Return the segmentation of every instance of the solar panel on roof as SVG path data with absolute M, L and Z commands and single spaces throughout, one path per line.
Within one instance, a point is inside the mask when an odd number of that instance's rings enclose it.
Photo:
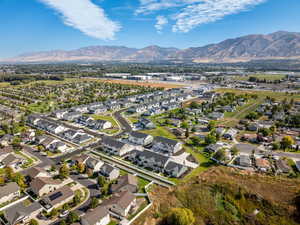
M 55 193 L 49 196 L 49 199 L 52 201 L 62 196 L 63 194 L 60 192 L 56 192 L 58 193 Z

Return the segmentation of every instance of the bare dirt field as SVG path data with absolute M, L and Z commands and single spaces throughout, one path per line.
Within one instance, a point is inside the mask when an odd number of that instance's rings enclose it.
M 104 82 L 115 83 L 121 84 L 134 85 L 144 86 L 148 87 L 161 88 L 170 89 L 174 88 L 178 88 L 186 86 L 185 84 L 174 84 L 162 82 L 161 83 L 159 82 L 155 83 L 157 82 L 138 81 L 126 80 L 103 80 Z

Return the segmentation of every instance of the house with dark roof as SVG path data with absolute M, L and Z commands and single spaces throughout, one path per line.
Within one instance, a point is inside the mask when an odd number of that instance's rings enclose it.
M 166 174 L 168 176 L 177 178 L 181 177 L 184 173 L 188 171 L 188 167 L 184 165 L 177 163 L 173 161 L 169 161 L 165 167 L 164 170 L 164 174 Z
M 127 191 L 134 193 L 136 193 L 138 190 L 138 182 L 136 176 L 134 176 L 130 174 L 126 174 L 118 178 L 116 182 L 111 185 L 110 189 L 111 193 L 113 193 Z
M 87 212 L 82 218 L 81 216 L 81 225 L 106 225 L 110 223 L 111 219 L 110 220 L 110 215 L 108 209 L 101 204 L 101 205 L 92 210 Z
M 156 136 L 153 141 L 153 143 L 152 150 L 155 151 L 165 154 L 170 155 L 176 154 L 178 152 L 182 149 L 182 143 L 179 142 L 175 140 L 169 139 L 164 137 Z
M 128 216 L 131 209 L 136 206 L 136 199 L 135 195 L 132 192 L 128 191 L 121 191 L 123 192 L 118 192 L 114 194 L 108 199 L 104 200 L 101 205 L 102 205 L 112 212 L 117 214 L 123 217 L 127 217 Z
M 300 160 L 296 160 L 298 161 L 295 161 L 295 164 L 298 171 L 300 172 Z
M 133 146 L 124 143 L 113 138 L 108 136 L 104 136 L 102 139 L 102 143 L 101 144 L 103 151 L 107 152 L 107 153 L 115 155 L 122 156 L 130 152 L 133 148 Z
M 156 172 L 164 172 L 164 169 L 169 159 L 170 158 L 166 156 L 155 152 L 146 150 L 142 151 L 135 150 L 130 153 L 130 155 L 126 159 L 137 165 L 141 167 L 146 168 L 152 170 Z
M 136 145 L 140 145 L 144 146 L 148 145 L 153 142 L 153 137 L 150 135 L 144 133 L 133 131 L 129 133 L 129 137 L 128 140 L 132 143 Z
M 85 161 L 86 168 L 92 171 L 92 173 L 95 173 L 100 171 L 100 169 L 104 164 L 104 162 L 100 160 L 90 157 Z
M 110 165 L 111 164 L 104 163 L 101 167 L 99 173 L 100 174 L 105 177 L 109 180 L 111 181 L 116 179 L 118 178 L 120 174 L 120 170 Z
M 13 182 L 11 183 L 9 183 L 3 186 L 0 186 L 0 204 L 11 201 L 16 198 L 20 196 L 20 189 L 17 183 Z
M 235 129 L 231 128 L 230 129 L 226 131 L 223 135 L 223 137 L 227 139 L 232 140 L 235 138 L 238 133 L 239 132 Z
M 31 218 L 37 215 L 42 211 L 42 209 L 41 205 L 37 202 L 35 202 L 29 205 L 26 205 L 22 202 L 20 202 L 8 208 L 3 211 L 3 215 L 5 219 L 9 225 L 24 224 L 28 222 L 29 222 L 30 218 Z
M 251 167 L 252 165 L 251 159 L 250 159 L 249 155 L 240 155 L 239 157 L 239 161 L 238 161 L 240 166 L 245 167 Z
M 43 198 L 39 201 L 40 203 L 47 212 L 49 212 L 54 208 L 60 207 L 61 206 L 66 203 L 71 201 L 73 199 L 74 195 L 74 193 L 70 187 L 66 185 L 42 197 Z

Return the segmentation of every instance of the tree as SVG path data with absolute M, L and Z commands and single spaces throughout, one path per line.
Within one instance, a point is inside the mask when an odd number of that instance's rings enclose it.
M 104 186 L 106 182 L 105 178 L 102 176 L 98 176 L 97 182 L 100 187 L 104 187 Z
M 108 183 L 104 183 L 106 184 L 102 187 L 101 191 L 102 195 L 106 196 L 107 194 L 108 196 L 110 184 Z
M 77 169 L 79 173 L 84 173 L 85 171 L 85 165 L 83 163 L 79 162 L 77 165 Z
M 192 141 L 192 145 L 196 146 L 200 146 L 201 144 L 201 138 L 197 136 L 194 136 L 189 139 Z
M 280 144 L 276 142 L 272 143 L 272 149 L 274 150 L 276 150 L 280 149 Z
M 58 210 L 55 208 L 53 208 L 49 215 L 50 215 L 51 218 L 55 218 L 58 214 Z
M 29 225 L 39 225 L 38 221 L 34 219 L 32 219 L 29 221 Z
M 232 155 L 235 156 L 239 154 L 239 150 L 235 147 L 234 146 L 231 150 Z
M 216 136 L 211 133 L 209 134 L 205 137 L 205 144 L 207 145 L 211 144 L 215 144 L 217 141 L 217 140 Z
M 290 147 L 295 143 L 294 139 L 290 136 L 284 136 L 281 141 L 280 144 L 281 144 L 281 148 L 285 150 L 286 149 Z
M 99 200 L 96 198 L 94 196 L 91 200 L 90 207 L 91 208 L 93 209 L 97 207 L 99 203 Z
M 0 185 L 4 185 L 5 183 L 5 178 L 2 176 L 0 176 Z
M 217 160 L 223 162 L 221 161 L 225 161 L 226 157 L 225 150 L 223 149 L 218 150 L 214 155 L 214 158 Z
M 81 201 L 81 196 L 80 192 L 75 192 L 75 194 L 73 198 L 73 201 L 75 205 L 78 205 Z
M 70 209 L 70 205 L 68 203 L 64 203 L 66 204 L 63 204 L 62 209 L 65 210 L 69 210 Z
M 65 164 L 60 168 L 59 173 L 60 177 L 65 178 L 67 178 L 69 175 L 69 169 L 67 165 Z
M 67 222 L 70 224 L 72 224 L 78 221 L 79 221 L 79 216 L 74 212 L 70 212 L 67 218 Z
M 208 124 L 207 128 L 211 131 L 216 128 L 216 121 L 211 120 Z
M 195 219 L 193 213 L 190 209 L 184 208 L 172 208 L 168 214 L 167 215 L 164 222 L 165 225 L 192 225 L 195 223 Z
M 189 130 L 190 129 L 186 128 L 185 135 L 186 138 L 188 138 L 190 134 L 189 135 Z
M 181 128 L 186 129 L 189 127 L 188 123 L 186 122 L 182 122 L 181 127 Z
M 14 173 L 12 168 L 10 167 L 6 167 L 5 170 L 5 175 L 8 180 L 12 180 L 14 176 Z
M 21 188 L 25 188 L 26 186 L 25 182 L 25 178 L 23 174 L 19 173 L 15 173 L 13 179 Z
M 67 224 L 65 220 L 61 220 L 63 221 L 60 221 L 59 225 L 67 225 Z

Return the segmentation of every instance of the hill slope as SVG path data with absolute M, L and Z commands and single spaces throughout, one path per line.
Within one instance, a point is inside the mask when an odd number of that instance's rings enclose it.
M 195 47 L 182 50 L 175 48 L 164 48 L 157 46 L 151 46 L 141 49 L 129 48 L 122 46 L 92 46 L 69 51 L 58 50 L 56 51 L 29 53 L 18 56 L 14 58 L 3 60 L 9 62 L 57 62 L 80 61 L 89 61 L 93 62 L 110 61 L 137 62 L 169 61 L 178 62 L 184 61 L 205 62 L 246 62 L 251 60 L 274 59 L 300 59 L 300 33 L 296 33 L 280 31 L 266 35 L 250 35 L 233 39 L 226 40 L 217 44 L 213 44 L 202 47 Z

